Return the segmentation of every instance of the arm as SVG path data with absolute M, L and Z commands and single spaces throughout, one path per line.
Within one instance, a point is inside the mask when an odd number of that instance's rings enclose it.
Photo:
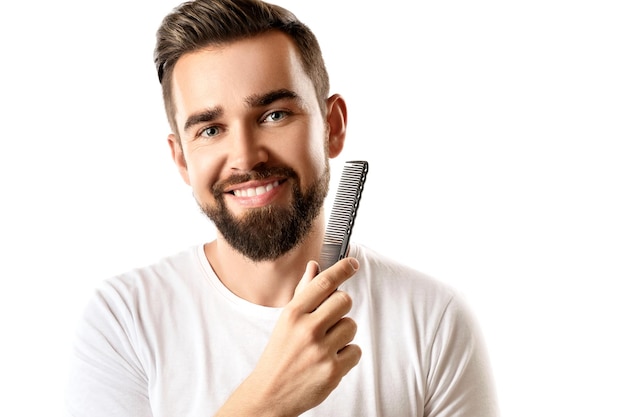
M 136 354 L 136 346 L 132 346 L 134 331 L 125 325 L 132 321 L 124 319 L 124 315 L 130 314 L 120 299 L 107 294 L 112 288 L 108 287 L 98 293 L 88 304 L 78 327 L 74 345 L 73 355 L 70 359 L 70 370 L 68 384 L 66 390 L 66 411 L 69 416 L 78 417 L 106 417 L 115 416 L 152 417 L 148 396 L 148 381 L 141 363 Z
M 453 297 L 441 316 L 439 326 L 431 346 L 429 380 L 424 415 L 430 417 L 495 417 L 499 415 L 490 365 L 486 348 L 480 330 L 474 317 L 465 303 L 458 297 Z
M 358 267 L 357 261 L 351 258 L 343 260 L 316 276 L 317 264 L 310 262 L 291 302 L 286 306 L 254 371 L 235 391 L 218 412 L 216 417 L 242 416 L 297 416 L 321 403 L 338 385 L 344 375 L 358 363 L 362 352 L 358 346 L 349 344 L 353 339 L 356 332 L 356 323 L 345 316 L 351 308 L 351 300 L 347 294 L 337 290 L 338 286 L 353 275 Z

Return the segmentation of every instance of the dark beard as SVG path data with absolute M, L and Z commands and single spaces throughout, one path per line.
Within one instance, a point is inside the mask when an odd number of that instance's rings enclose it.
M 330 174 L 327 162 L 325 171 L 317 181 L 302 191 L 298 175 L 291 168 L 266 168 L 257 170 L 242 176 L 234 176 L 223 182 L 215 185 L 213 192 L 216 202 L 216 206 L 199 205 L 204 214 L 213 222 L 218 230 L 232 247 L 253 261 L 275 260 L 301 243 L 309 231 L 313 222 L 320 212 L 328 191 Z M 240 219 L 235 218 L 228 210 L 225 203 L 223 190 L 227 185 L 255 179 L 262 179 L 277 175 L 292 181 L 293 203 L 287 207 L 268 206 L 250 210 Z

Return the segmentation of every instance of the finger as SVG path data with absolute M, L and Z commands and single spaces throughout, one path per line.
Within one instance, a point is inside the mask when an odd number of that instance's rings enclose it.
M 324 300 L 311 315 L 316 317 L 319 323 L 319 328 L 325 333 L 333 326 L 344 316 L 349 312 L 352 306 L 352 299 L 348 294 L 342 291 L 337 290 Z
M 319 264 L 314 261 L 309 261 L 306 266 L 305 271 L 294 292 L 294 298 L 298 294 L 303 291 L 303 290 L 314 278 L 318 274 L 319 270 Z
M 338 352 L 341 350 L 348 344 L 353 341 L 357 331 L 357 326 L 355 321 L 348 317 L 344 317 L 328 330 L 325 341 L 328 347 L 332 351 Z
M 301 309 L 307 312 L 312 312 L 331 294 L 344 282 L 349 278 L 355 274 L 359 266 L 358 261 L 354 258 L 344 258 L 333 265 L 313 278 L 298 294 L 294 296 L 294 301 L 299 304 Z
M 362 353 L 361 348 L 357 345 L 351 344 L 346 346 L 337 353 L 337 359 L 340 365 L 344 377 L 353 367 L 357 365 L 360 360 Z

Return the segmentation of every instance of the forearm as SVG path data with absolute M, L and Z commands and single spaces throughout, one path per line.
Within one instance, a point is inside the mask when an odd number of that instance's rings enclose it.
M 267 380 L 264 384 L 255 374 L 252 374 L 235 390 L 214 416 L 215 417 L 297 417 L 300 413 L 287 405 L 284 400 L 277 398 L 267 386 Z

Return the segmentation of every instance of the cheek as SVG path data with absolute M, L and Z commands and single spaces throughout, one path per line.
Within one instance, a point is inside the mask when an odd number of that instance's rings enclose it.
M 316 173 L 315 174 L 316 179 L 323 172 L 326 164 L 327 156 L 326 148 L 324 144 L 325 143 L 321 143 L 313 149 L 310 150 L 311 154 L 311 160 Z
M 197 152 L 192 152 L 187 159 L 187 166 L 190 183 L 194 193 L 198 196 L 202 195 L 206 193 L 210 193 L 211 186 L 218 180 L 218 174 L 216 171 L 217 162 L 211 158 L 205 155 L 201 155 Z
M 306 150 L 313 166 L 316 167 L 317 177 L 325 168 L 326 162 L 328 158 L 328 145 L 325 133 L 321 134 L 319 133 L 325 131 L 322 127 L 318 127 L 314 134 L 315 134 L 316 132 L 317 136 L 313 136 L 313 140 L 309 141 L 308 149 Z
M 326 159 L 325 140 L 320 135 L 319 131 L 313 132 L 304 132 L 300 131 L 297 135 L 292 135 L 291 138 L 299 138 L 296 140 L 292 140 L 283 142 L 283 146 L 273 151 L 278 155 L 283 155 L 297 171 L 301 171 L 300 175 L 310 175 L 315 177 L 318 170 L 323 169 Z M 304 140 L 305 134 L 308 139 Z

